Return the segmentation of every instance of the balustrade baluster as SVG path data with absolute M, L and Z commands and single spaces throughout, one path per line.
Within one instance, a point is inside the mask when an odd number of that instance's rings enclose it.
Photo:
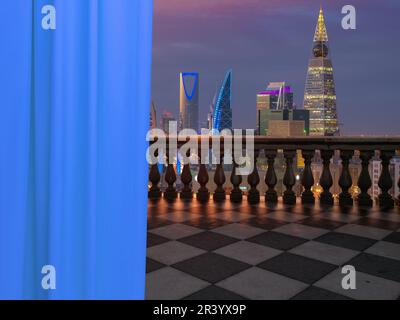
M 313 193 L 311 190 L 314 184 L 314 179 L 311 166 L 312 160 L 314 156 L 315 152 L 314 150 L 303 150 L 302 153 L 302 157 L 303 155 L 305 165 L 302 177 L 301 183 L 305 190 L 303 191 L 302 196 L 302 203 L 305 204 L 314 204 L 315 202 L 315 198 Z
M 379 206 L 382 208 L 389 209 L 394 207 L 394 200 L 388 191 L 393 187 L 393 183 L 389 169 L 390 161 L 394 155 L 394 151 L 381 151 L 380 156 L 382 167 L 381 174 L 378 183 L 379 188 L 381 189 L 381 193 L 379 195 Z
M 232 171 L 230 179 L 233 187 L 230 196 L 230 200 L 235 203 L 239 203 L 242 202 L 243 196 L 241 189 L 240 191 L 240 186 L 242 182 L 242 176 L 236 174 L 236 170 L 238 166 L 234 160 L 233 163 Z
M 219 164 L 217 164 L 216 170 L 214 176 L 214 181 L 216 185 L 216 188 L 214 192 L 213 197 L 214 201 L 219 202 L 221 202 L 225 201 L 226 197 L 225 191 L 223 187 L 226 181 L 226 179 L 223 166 L 223 155 L 221 151 Z
M 258 184 L 260 183 L 260 179 L 257 166 L 257 162 L 259 151 L 254 151 L 254 157 L 253 161 L 254 165 L 252 173 L 248 176 L 247 180 L 249 185 L 250 185 L 250 189 L 248 193 L 248 202 L 251 204 L 256 204 L 260 202 L 260 194 L 257 188 Z
M 181 175 L 181 180 L 184 186 L 180 194 L 180 198 L 184 200 L 190 200 L 193 198 L 193 194 L 191 186 L 192 178 L 192 176 L 190 168 L 190 164 L 189 162 L 185 164 L 184 165 Z M 186 155 L 188 159 L 190 156 L 190 150 L 188 150 Z
M 369 172 L 369 162 L 371 158 L 373 153 L 370 151 L 361 151 L 360 157 L 362 161 L 362 168 L 358 181 L 358 187 L 359 187 L 361 191 L 357 198 L 358 200 L 358 205 L 362 207 L 372 207 L 373 203 L 371 196 L 368 194 L 368 190 L 372 187 L 372 183 Z
M 199 169 L 197 180 L 200 185 L 200 187 L 197 193 L 197 198 L 200 202 L 204 203 L 208 201 L 210 197 L 210 193 L 206 185 L 209 181 L 209 177 L 207 169 L 205 164 L 200 164 Z
M 158 156 L 158 150 L 155 151 L 156 162 L 150 165 L 149 177 L 149 181 L 152 183 L 148 192 L 148 198 L 152 200 L 156 200 L 161 198 L 162 194 L 159 185 L 161 178 L 160 171 L 159 173 L 157 160 Z
M 168 156 L 168 163 L 165 176 L 165 180 L 168 184 L 167 188 L 164 193 L 164 198 L 169 201 L 174 201 L 177 197 L 177 192 L 175 187 L 175 183 L 177 179 L 173 161 Z
M 155 200 L 161 198 L 161 191 L 158 184 L 159 184 L 161 177 L 158 168 L 158 164 L 154 164 L 150 166 L 149 179 L 151 183 L 152 184 L 148 193 L 149 200 L 150 199 Z
M 331 150 L 321 150 L 321 155 L 323 162 L 323 169 L 320 180 L 320 184 L 323 189 L 323 191 L 320 195 L 320 201 L 322 205 L 332 205 L 334 204 L 334 200 L 331 192 L 330 193 L 330 188 L 331 188 L 333 184 L 333 180 L 330 169 L 330 163 L 334 152 Z
M 277 193 L 275 189 L 275 187 L 278 181 L 277 178 L 274 165 L 275 165 L 275 159 L 277 155 L 277 151 L 275 150 L 269 150 L 265 153 L 267 158 L 268 166 L 267 172 L 265 178 L 265 182 L 268 187 L 268 188 L 265 195 L 265 199 L 267 203 L 276 203 L 278 202 L 278 198 Z
M 296 182 L 295 177 L 293 170 L 293 160 L 296 154 L 297 153 L 293 150 L 285 150 L 284 152 L 284 156 L 286 160 L 286 168 L 284 176 L 283 183 L 285 185 L 286 189 L 284 192 L 283 196 L 283 200 L 284 204 L 290 205 L 294 205 L 296 202 L 296 196 L 293 190 L 292 189 Z
M 352 179 L 349 168 L 349 163 L 354 153 L 353 151 L 347 150 L 341 150 L 340 155 L 342 162 L 342 169 L 341 174 L 339 180 L 339 186 L 341 187 L 342 191 L 339 196 L 339 205 L 342 206 L 351 206 L 353 205 L 353 201 L 352 196 L 349 191 L 352 185 Z

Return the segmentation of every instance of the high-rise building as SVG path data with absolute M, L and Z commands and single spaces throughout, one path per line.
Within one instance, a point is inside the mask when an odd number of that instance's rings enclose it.
M 290 110 L 294 108 L 293 99 L 293 93 L 291 87 L 284 82 L 270 82 L 266 90 L 258 93 L 257 96 L 257 130 L 258 134 L 262 135 L 266 134 L 265 130 L 268 125 L 265 121 L 268 121 L 268 117 L 271 110 Z
M 295 109 L 291 110 L 287 109 L 279 110 L 274 110 L 268 109 L 266 110 L 262 110 L 259 115 L 258 120 L 259 121 L 257 125 L 258 129 L 258 135 L 270 135 L 271 133 L 269 132 L 271 123 L 273 121 L 303 121 L 304 123 L 303 135 L 309 135 L 309 128 L 310 124 L 309 117 L 309 111 L 300 109 L 299 110 Z
M 314 37 L 312 56 L 309 61 L 308 70 L 305 88 L 304 103 L 304 108 L 310 111 L 310 135 L 325 136 L 330 136 L 339 135 L 339 128 L 337 112 L 336 94 L 333 71 L 333 66 L 330 57 L 328 43 L 328 37 L 323 11 L 321 7 Z
M 304 121 L 298 120 L 271 120 L 270 122 L 269 120 L 269 125 L 268 136 L 281 137 L 295 137 L 304 136 L 306 135 L 305 130 Z
M 284 82 L 270 82 L 266 90 L 258 93 L 257 98 L 257 108 L 261 110 L 264 109 L 280 110 L 285 109 L 293 109 L 293 93 L 291 87 Z
M 170 112 L 164 112 L 161 119 L 161 127 L 163 131 L 167 134 L 169 134 L 169 124 L 172 120 L 173 121 L 175 122 L 176 120 L 172 113 Z
M 180 107 L 179 126 L 179 130 L 186 129 L 192 129 L 198 132 L 199 130 L 199 73 L 180 73 Z
M 157 126 L 156 109 L 154 101 L 151 102 L 150 113 L 150 129 L 155 129 Z
M 213 104 L 211 124 L 212 129 L 215 130 L 221 131 L 225 129 L 229 129 L 232 130 L 232 120 L 231 97 L 232 92 L 231 88 L 232 76 L 232 72 L 230 69 L 227 73 L 219 91 L 217 98 Z

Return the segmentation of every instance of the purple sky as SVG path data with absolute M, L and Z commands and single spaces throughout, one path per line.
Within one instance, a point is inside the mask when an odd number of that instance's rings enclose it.
M 332 1 L 298 0 L 155 0 L 152 96 L 156 104 L 159 116 L 165 110 L 178 114 L 179 98 L 179 72 L 200 72 L 200 120 L 204 122 L 217 86 L 222 82 L 227 69 L 233 68 L 233 123 L 235 128 L 255 128 L 256 93 L 266 88 L 268 82 L 287 81 L 293 88 L 297 106 L 302 107 L 307 66 L 311 51 L 313 35 L 321 1 L 324 8 L 337 89 L 339 118 L 342 134 L 400 134 L 400 0 L 338 0 Z M 357 30 L 343 30 L 341 26 L 341 8 L 348 3 L 357 8 Z

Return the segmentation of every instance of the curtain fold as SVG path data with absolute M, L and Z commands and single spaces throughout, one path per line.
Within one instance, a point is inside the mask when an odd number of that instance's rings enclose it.
M 152 0 L 11 0 L 2 2 L 0 8 L 1 16 L 0 91 L 0 299 L 144 299 L 145 274 L 147 190 L 146 135 L 149 123 L 152 13 Z M 56 30 L 43 30 L 42 25 L 42 7 L 49 4 L 56 8 Z M 47 264 L 56 268 L 56 290 L 42 289 L 42 268 Z

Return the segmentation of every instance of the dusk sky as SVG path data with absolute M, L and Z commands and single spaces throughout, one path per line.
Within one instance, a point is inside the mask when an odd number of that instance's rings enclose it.
M 363 134 L 400 134 L 400 0 L 337 0 L 333 1 L 307 0 L 155 0 L 153 44 L 153 71 L 152 98 L 156 104 L 159 117 L 163 111 L 172 111 L 177 117 L 179 110 L 179 72 L 200 72 L 200 121 L 204 122 L 217 86 L 221 84 L 228 68 L 233 70 L 233 84 L 232 103 L 234 128 L 255 128 L 256 110 L 256 94 L 265 88 L 269 82 L 286 81 L 293 87 L 297 107 L 302 108 L 308 61 L 310 57 L 314 32 L 321 2 L 324 9 L 336 85 L 339 120 L 342 135 Z M 342 7 L 349 3 L 357 8 L 357 30 L 343 30 L 341 26 Z

